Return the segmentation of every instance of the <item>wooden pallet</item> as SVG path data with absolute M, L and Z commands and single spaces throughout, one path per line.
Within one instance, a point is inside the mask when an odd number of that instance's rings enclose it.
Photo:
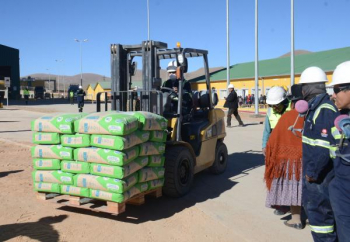
M 118 203 L 109 201 L 105 201 L 96 199 L 68 195 L 49 193 L 41 192 L 37 192 L 37 199 L 42 200 L 50 200 L 50 201 L 61 205 L 80 208 L 98 212 L 102 212 L 109 213 L 115 215 L 121 214 L 121 213 L 125 212 L 126 208 L 126 204 L 141 205 L 145 203 L 145 196 L 153 197 L 158 198 L 162 196 L 162 187 L 155 189 L 138 194 L 133 197 L 122 203 Z

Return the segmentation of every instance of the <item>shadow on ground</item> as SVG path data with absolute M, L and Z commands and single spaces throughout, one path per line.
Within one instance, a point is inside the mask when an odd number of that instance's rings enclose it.
M 214 199 L 218 197 L 223 193 L 229 190 L 239 182 L 233 181 L 232 178 L 236 176 L 247 176 L 249 171 L 264 165 L 264 158 L 260 151 L 251 151 L 229 154 L 229 161 L 227 169 L 222 175 L 213 175 L 207 170 L 195 175 L 194 183 L 190 193 L 183 197 L 175 199 L 164 196 L 158 199 L 146 197 L 146 203 L 140 206 L 127 205 L 125 212 L 117 216 L 85 210 L 77 208 L 65 206 L 58 209 L 70 212 L 76 212 L 87 215 L 100 217 L 125 222 L 138 224 L 146 222 L 159 220 L 170 217 L 177 213 L 178 213 L 187 208 L 194 206 L 195 204 L 204 202 L 210 199 Z
M 46 217 L 42 218 L 36 222 L 19 223 L 13 224 L 4 225 L 0 225 L 0 241 L 6 241 L 20 236 L 24 236 L 34 240 L 45 242 L 50 241 L 55 242 L 60 240 L 60 236 L 58 232 L 53 228 L 52 224 L 56 223 L 60 223 L 68 217 L 67 215 L 62 215 L 58 216 L 54 216 Z
M 15 171 L 10 171 L 0 172 L 0 178 L 8 176 L 9 174 L 22 172 L 25 170 L 13 170 Z

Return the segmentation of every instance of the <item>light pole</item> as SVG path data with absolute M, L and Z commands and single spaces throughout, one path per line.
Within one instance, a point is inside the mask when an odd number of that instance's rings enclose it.
M 50 78 L 50 74 L 49 69 L 45 69 L 49 72 L 49 91 L 51 89 L 50 86 L 50 81 L 51 83 Z
M 87 39 L 82 40 L 76 39 L 74 39 L 75 41 L 80 43 L 80 55 L 81 69 L 81 81 L 80 85 L 82 86 L 83 79 L 82 72 L 82 44 L 83 42 L 87 42 L 89 40 Z
M 55 60 L 58 64 L 57 69 L 58 67 L 58 73 L 57 77 L 58 75 L 57 79 L 58 83 L 57 84 L 57 92 L 60 93 L 60 88 L 59 86 L 60 82 L 59 84 L 60 78 L 59 74 L 60 75 L 59 69 L 60 71 L 59 66 L 59 62 L 63 62 L 63 60 L 61 59 L 57 59 Z

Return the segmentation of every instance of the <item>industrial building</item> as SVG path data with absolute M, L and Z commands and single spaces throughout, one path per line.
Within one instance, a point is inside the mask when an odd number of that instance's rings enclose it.
M 9 89 L 9 98 L 12 99 L 16 99 L 20 98 L 20 80 L 19 57 L 19 50 L 17 49 L 6 46 L 0 44 L 0 90 L 5 90 L 4 83 L 5 76 L 6 77 L 10 77 L 11 81 L 11 85 Z
M 343 48 L 335 49 L 324 51 L 295 55 L 295 83 L 298 83 L 302 71 L 311 66 L 317 66 L 321 68 L 326 72 L 329 82 L 331 81 L 333 72 L 337 65 L 345 61 L 350 60 L 350 47 Z M 283 86 L 290 89 L 290 70 L 291 66 L 290 57 L 283 57 L 259 61 L 259 95 L 265 95 L 270 88 L 274 86 Z M 254 62 L 250 62 L 246 63 L 241 63 L 230 66 L 230 83 L 233 84 L 238 95 L 243 97 L 255 93 L 255 71 Z M 226 69 L 227 68 L 210 73 L 211 86 L 216 88 L 219 99 L 218 107 L 223 106 L 225 100 L 224 99 L 227 95 L 227 73 Z M 189 80 L 191 84 L 192 90 L 206 90 L 204 75 L 196 78 Z

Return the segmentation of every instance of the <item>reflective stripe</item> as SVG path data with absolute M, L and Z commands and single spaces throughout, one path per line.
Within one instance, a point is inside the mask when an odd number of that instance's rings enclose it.
M 302 142 L 308 144 L 312 146 L 318 146 L 328 149 L 331 147 L 329 142 L 327 141 L 322 140 L 318 139 L 313 140 L 313 139 L 308 138 L 304 136 L 302 138 Z
M 336 127 L 332 127 L 331 130 L 332 135 L 334 138 L 335 139 L 341 139 L 341 135 L 342 136 L 338 129 Z
M 326 108 L 331 110 L 335 112 L 336 112 L 336 110 L 331 104 L 325 103 L 321 105 L 320 105 L 316 110 L 313 116 L 313 123 L 315 124 L 317 118 L 322 108 Z
M 338 147 L 332 146 L 329 147 L 330 153 L 330 157 L 334 159 L 335 157 L 336 159 L 336 152 L 338 149 Z
M 333 233 L 334 231 L 334 226 L 314 226 L 310 225 L 311 231 L 312 231 L 316 233 Z

